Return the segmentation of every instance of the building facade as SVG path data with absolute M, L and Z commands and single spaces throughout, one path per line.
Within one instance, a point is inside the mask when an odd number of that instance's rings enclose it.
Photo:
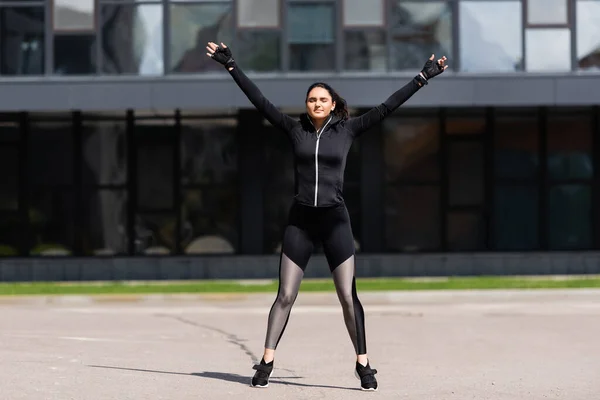
M 222 67 L 205 56 L 207 41 L 228 43 L 239 64 L 273 103 L 292 116 L 301 114 L 307 86 L 317 80 L 327 81 L 347 100 L 354 116 L 380 103 L 417 73 L 431 54 L 448 56 L 450 68 L 411 98 L 404 106 L 355 143 L 348 158 L 345 193 L 359 253 L 364 257 L 380 255 L 432 255 L 521 254 L 561 251 L 592 251 L 600 249 L 600 108 L 600 2 L 589 0 L 272 0 L 150 1 L 100 0 L 0 1 L 0 161 L 4 166 L 0 181 L 0 256 L 25 260 L 54 255 L 78 258 L 164 256 L 201 257 L 209 254 L 276 257 L 293 191 L 293 166 L 288 142 L 256 112 Z

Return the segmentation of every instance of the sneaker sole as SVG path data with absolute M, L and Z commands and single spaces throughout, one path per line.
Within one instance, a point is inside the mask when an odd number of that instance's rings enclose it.
M 250 386 L 256 388 L 268 388 L 269 384 L 268 382 L 266 385 L 253 385 L 252 382 L 252 377 L 251 379 Z M 270 373 L 268 378 L 269 380 L 271 376 L 274 370 L 274 368 Z
M 364 391 L 376 391 L 379 389 L 377 388 L 363 388 L 361 384 L 361 390 Z M 357 371 L 355 370 L 354 369 L 355 376 L 359 381 L 361 380 L 360 376 L 359 376 Z

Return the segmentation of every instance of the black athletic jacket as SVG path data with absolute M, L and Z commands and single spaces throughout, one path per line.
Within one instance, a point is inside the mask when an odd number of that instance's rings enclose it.
M 272 125 L 284 131 L 292 141 L 295 160 L 295 200 L 301 204 L 316 207 L 325 207 L 343 203 L 343 187 L 346 159 L 353 140 L 376 124 L 400 106 L 421 88 L 415 78 L 394 93 L 384 102 L 360 116 L 343 120 L 333 114 L 327 119 L 320 132 L 316 131 L 307 114 L 302 114 L 299 119 L 295 119 L 279 111 L 269 100 L 265 98 L 255 84 L 236 66 L 229 72 L 234 80 L 252 103 Z

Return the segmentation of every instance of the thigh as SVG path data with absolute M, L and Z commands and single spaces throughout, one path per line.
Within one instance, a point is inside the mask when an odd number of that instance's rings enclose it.
M 288 224 L 284 231 L 284 235 L 282 245 L 282 253 L 290 259 L 294 263 L 300 267 L 304 272 L 314 248 L 314 243 L 310 236 L 309 232 L 296 225 Z
M 324 225 L 321 230 L 322 234 L 323 249 L 331 272 L 338 266 L 355 254 L 355 250 L 354 239 L 349 215 L 345 206 L 341 206 L 332 210 L 331 214 L 324 218 Z

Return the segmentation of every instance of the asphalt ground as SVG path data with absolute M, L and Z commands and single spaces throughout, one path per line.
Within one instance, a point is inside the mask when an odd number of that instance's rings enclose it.
M 131 399 L 362 399 L 366 398 L 442 400 L 455 399 L 551 399 L 590 400 L 600 398 L 600 290 L 519 290 L 403 292 L 359 293 L 366 315 L 368 350 L 372 366 L 378 370 L 379 391 L 362 393 L 353 372 L 355 358 L 335 293 L 300 293 L 276 355 L 275 370 L 268 389 L 250 388 L 251 365 L 261 358 L 267 316 L 274 294 L 202 295 L 7 297 L 0 299 L 0 399 L 62 400 Z

